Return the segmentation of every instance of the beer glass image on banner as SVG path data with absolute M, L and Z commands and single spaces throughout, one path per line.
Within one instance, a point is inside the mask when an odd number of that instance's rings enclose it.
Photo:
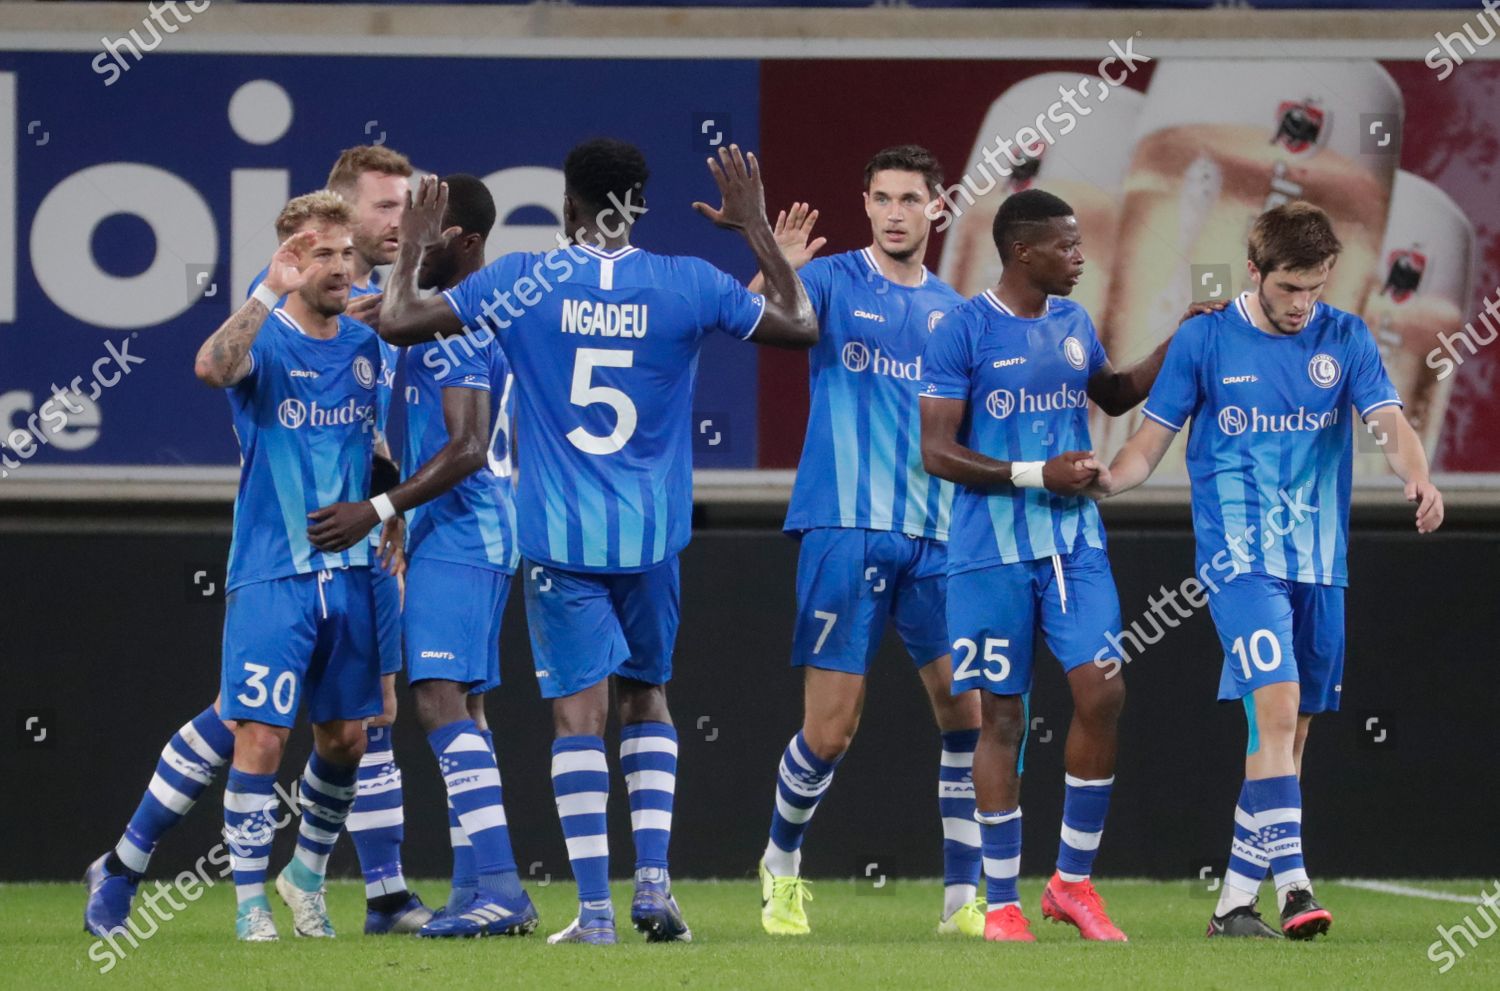
M 1013 193 L 1036 187 L 1059 196 L 1074 207 L 1087 259 L 1083 276 L 1071 296 L 1097 320 L 1107 297 L 1117 231 L 1121 185 L 1130 162 L 1131 141 L 1144 95 L 1131 89 L 1113 88 L 1104 102 L 1096 102 L 1109 85 L 1100 78 L 1050 71 L 1015 83 L 991 104 L 959 182 L 965 192 L 953 192 L 946 206 L 956 218 L 945 242 L 938 275 L 968 298 L 996 285 L 1002 268 L 992 236 L 993 219 L 1001 202 Z M 1077 91 L 1076 102 L 1090 112 L 1085 116 L 1073 114 L 1059 98 L 1063 90 Z M 1046 125 L 1048 135 L 1024 147 L 1019 139 L 1037 134 L 1039 117 L 1062 123 Z M 1024 164 L 1016 165 L 1004 152 L 1009 149 Z
M 1140 359 L 1172 331 L 1190 300 L 1229 297 L 1246 288 L 1246 238 L 1254 219 L 1265 210 L 1291 200 L 1305 200 L 1328 211 L 1344 249 L 1321 300 L 1341 309 L 1359 313 L 1370 290 L 1384 234 L 1399 150 L 1403 101 L 1398 87 L 1380 64 L 1365 60 L 1303 62 L 1248 60 L 1166 60 L 1156 67 L 1139 117 L 1132 161 L 1125 180 L 1120 229 L 1108 302 L 1100 320 L 1101 338 L 1116 365 Z M 1093 438 L 1103 453 L 1113 454 L 1139 423 L 1138 411 L 1110 422 L 1109 434 Z M 1391 139 L 1375 154 L 1364 151 L 1360 123 L 1373 117 L 1390 122 Z M 1184 475 L 1184 445 L 1175 445 L 1156 472 L 1158 477 Z M 1211 284 L 1192 285 L 1194 271 Z M 1227 269 L 1229 285 L 1216 280 Z
M 1396 174 L 1384 244 L 1376 263 L 1375 280 L 1363 308 L 1363 316 L 1374 335 L 1387 371 L 1405 403 L 1406 413 L 1430 457 L 1436 457 L 1458 361 L 1472 356 L 1461 339 L 1450 354 L 1443 344 L 1462 336 L 1466 313 L 1471 312 L 1475 239 L 1473 225 L 1454 201 L 1438 187 L 1416 175 L 1401 170 Z M 1378 442 L 1357 437 L 1354 472 L 1373 475 L 1390 473 Z

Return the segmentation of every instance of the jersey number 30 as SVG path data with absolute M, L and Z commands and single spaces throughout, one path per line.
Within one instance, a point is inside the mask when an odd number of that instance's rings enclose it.
M 281 671 L 268 692 L 265 681 L 271 670 L 269 666 L 245 662 L 244 667 L 247 673 L 246 687 L 250 692 L 240 692 L 236 697 L 241 704 L 251 708 L 258 708 L 264 705 L 268 698 L 277 712 L 284 715 L 291 713 L 295 701 L 296 677 L 292 671 Z
M 616 421 L 613 432 L 606 436 L 591 434 L 581 426 L 573 428 L 566 436 L 573 445 L 585 453 L 595 455 L 608 455 L 621 451 L 636 430 L 638 419 L 637 409 L 628 395 L 618 389 L 592 384 L 594 367 L 630 368 L 633 363 L 634 353 L 628 350 L 612 349 L 580 348 L 577 352 L 572 377 L 570 401 L 573 405 L 586 408 L 596 404 L 606 404 L 614 410 Z

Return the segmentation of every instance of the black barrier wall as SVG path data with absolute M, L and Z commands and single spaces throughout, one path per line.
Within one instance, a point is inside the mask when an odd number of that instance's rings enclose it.
M 5 798 L 0 824 L 0 880 L 70 879 L 117 840 L 170 733 L 211 701 L 217 691 L 226 537 L 184 532 L 78 535 L 75 527 L 0 534 L 5 714 L 12 724 L 0 745 Z M 1315 876 L 1492 876 L 1500 872 L 1491 773 L 1500 617 L 1495 595 L 1500 534 L 1447 531 L 1427 539 L 1403 532 L 1361 532 L 1354 537 L 1343 711 L 1315 722 L 1304 772 L 1306 850 Z M 766 841 L 778 754 L 800 723 L 800 676 L 788 668 L 796 545 L 778 534 L 746 531 L 702 533 L 682 557 L 683 620 L 670 699 L 682 742 L 672 861 L 678 877 L 751 876 Z M 1211 880 L 1223 867 L 1242 764 L 1244 721 L 1240 706 L 1214 704 L 1221 654 L 1210 620 L 1202 612 L 1179 622 L 1130 664 L 1117 787 L 1097 868 L 1099 874 Z M 930 877 L 942 874 L 936 780 L 940 743 L 911 663 L 892 635 L 879 655 L 859 736 L 818 812 L 804 849 L 804 869 L 812 877 Z M 518 863 L 534 883 L 571 880 L 549 784 L 550 720 L 532 675 L 520 593 L 512 590 L 503 635 L 503 685 L 489 700 Z M 1048 873 L 1055 855 L 1062 798 L 1062 745 L 1070 712 L 1064 680 L 1051 657 L 1040 656 L 1032 706 L 1033 728 L 1026 760 L 1024 874 Z M 446 876 L 450 866 L 443 789 L 403 684 L 395 741 L 406 784 L 405 870 L 410 877 Z M 1191 538 L 1178 527 L 1111 531 L 1111 550 L 1127 627 L 1149 609 L 1148 596 L 1179 586 L 1192 570 Z M 165 877 L 190 866 L 220 841 L 222 778 L 157 852 L 152 875 Z M 610 804 L 612 871 L 626 876 L 634 865 L 626 793 L 615 775 Z M 281 777 L 291 782 L 307 756 L 309 733 L 296 731 Z M 341 841 L 331 867 L 335 875 L 358 876 L 352 847 Z M 285 862 L 293 839 L 290 828 L 277 841 L 272 868 Z

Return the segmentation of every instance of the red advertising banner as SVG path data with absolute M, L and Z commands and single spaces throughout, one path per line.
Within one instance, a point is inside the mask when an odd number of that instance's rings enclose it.
M 864 246 L 871 238 L 860 198 L 865 161 L 879 148 L 904 142 L 925 145 L 945 164 L 947 188 L 927 252 L 927 265 L 967 297 L 993 284 L 1001 268 L 989 232 L 995 209 L 1008 194 L 1035 185 L 1072 203 L 1079 218 L 1088 268 L 1073 296 L 1089 309 L 1114 362 L 1127 364 L 1157 346 L 1192 299 L 1229 298 L 1248 287 L 1244 242 L 1253 217 L 1282 201 L 1304 198 L 1328 211 L 1345 246 L 1323 299 L 1365 317 L 1438 471 L 1500 472 L 1500 393 L 1500 349 L 1493 349 L 1500 298 L 1500 200 L 1497 196 L 1500 66 L 1477 62 L 1444 79 L 1417 60 L 1115 59 L 1105 61 L 767 61 L 762 63 L 761 140 L 772 210 L 798 199 L 818 207 L 829 252 Z M 807 401 L 805 357 L 767 354 L 760 365 L 760 467 L 792 467 L 798 461 Z M 1107 454 L 1117 448 L 1138 421 L 1095 416 L 1094 443 Z M 1360 475 L 1385 473 L 1377 446 L 1365 445 L 1355 464 Z M 1162 471 L 1181 474 L 1182 444 Z

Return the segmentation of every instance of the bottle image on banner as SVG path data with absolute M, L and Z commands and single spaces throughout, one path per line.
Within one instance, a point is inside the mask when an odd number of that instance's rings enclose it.
M 1405 412 L 1430 459 L 1435 457 L 1457 367 L 1439 339 L 1451 340 L 1461 332 L 1470 305 L 1474 279 L 1475 237 L 1473 226 L 1458 205 L 1435 184 L 1403 170 L 1396 174 L 1387 229 L 1372 288 L 1362 309 L 1364 318 L 1376 340 L 1388 373 L 1405 403 Z M 1384 474 L 1389 468 L 1376 443 L 1356 443 L 1355 473 Z M 1466 347 L 1460 342 L 1452 349 L 1461 358 L 1471 357 Z M 1428 363 L 1427 358 L 1435 350 L 1450 361 Z M 1366 429 L 1356 422 L 1354 430 Z
M 1117 366 L 1142 358 L 1173 330 L 1190 300 L 1229 298 L 1248 287 L 1245 246 L 1251 225 L 1260 213 L 1287 201 L 1304 200 L 1328 211 L 1344 249 L 1321 298 L 1339 308 L 1359 313 L 1371 289 L 1383 240 L 1400 146 L 1403 100 L 1391 76 L 1375 61 L 1186 60 L 1164 61 L 1155 69 L 1139 118 L 1132 161 L 1126 178 L 1115 263 L 1101 328 L 1103 341 Z M 1141 421 L 1139 410 L 1110 422 L 1108 436 L 1095 435 L 1096 448 L 1110 457 Z M 1168 451 L 1157 477 L 1184 476 L 1185 443 Z M 1379 121 L 1380 142 L 1367 139 L 1362 130 Z

